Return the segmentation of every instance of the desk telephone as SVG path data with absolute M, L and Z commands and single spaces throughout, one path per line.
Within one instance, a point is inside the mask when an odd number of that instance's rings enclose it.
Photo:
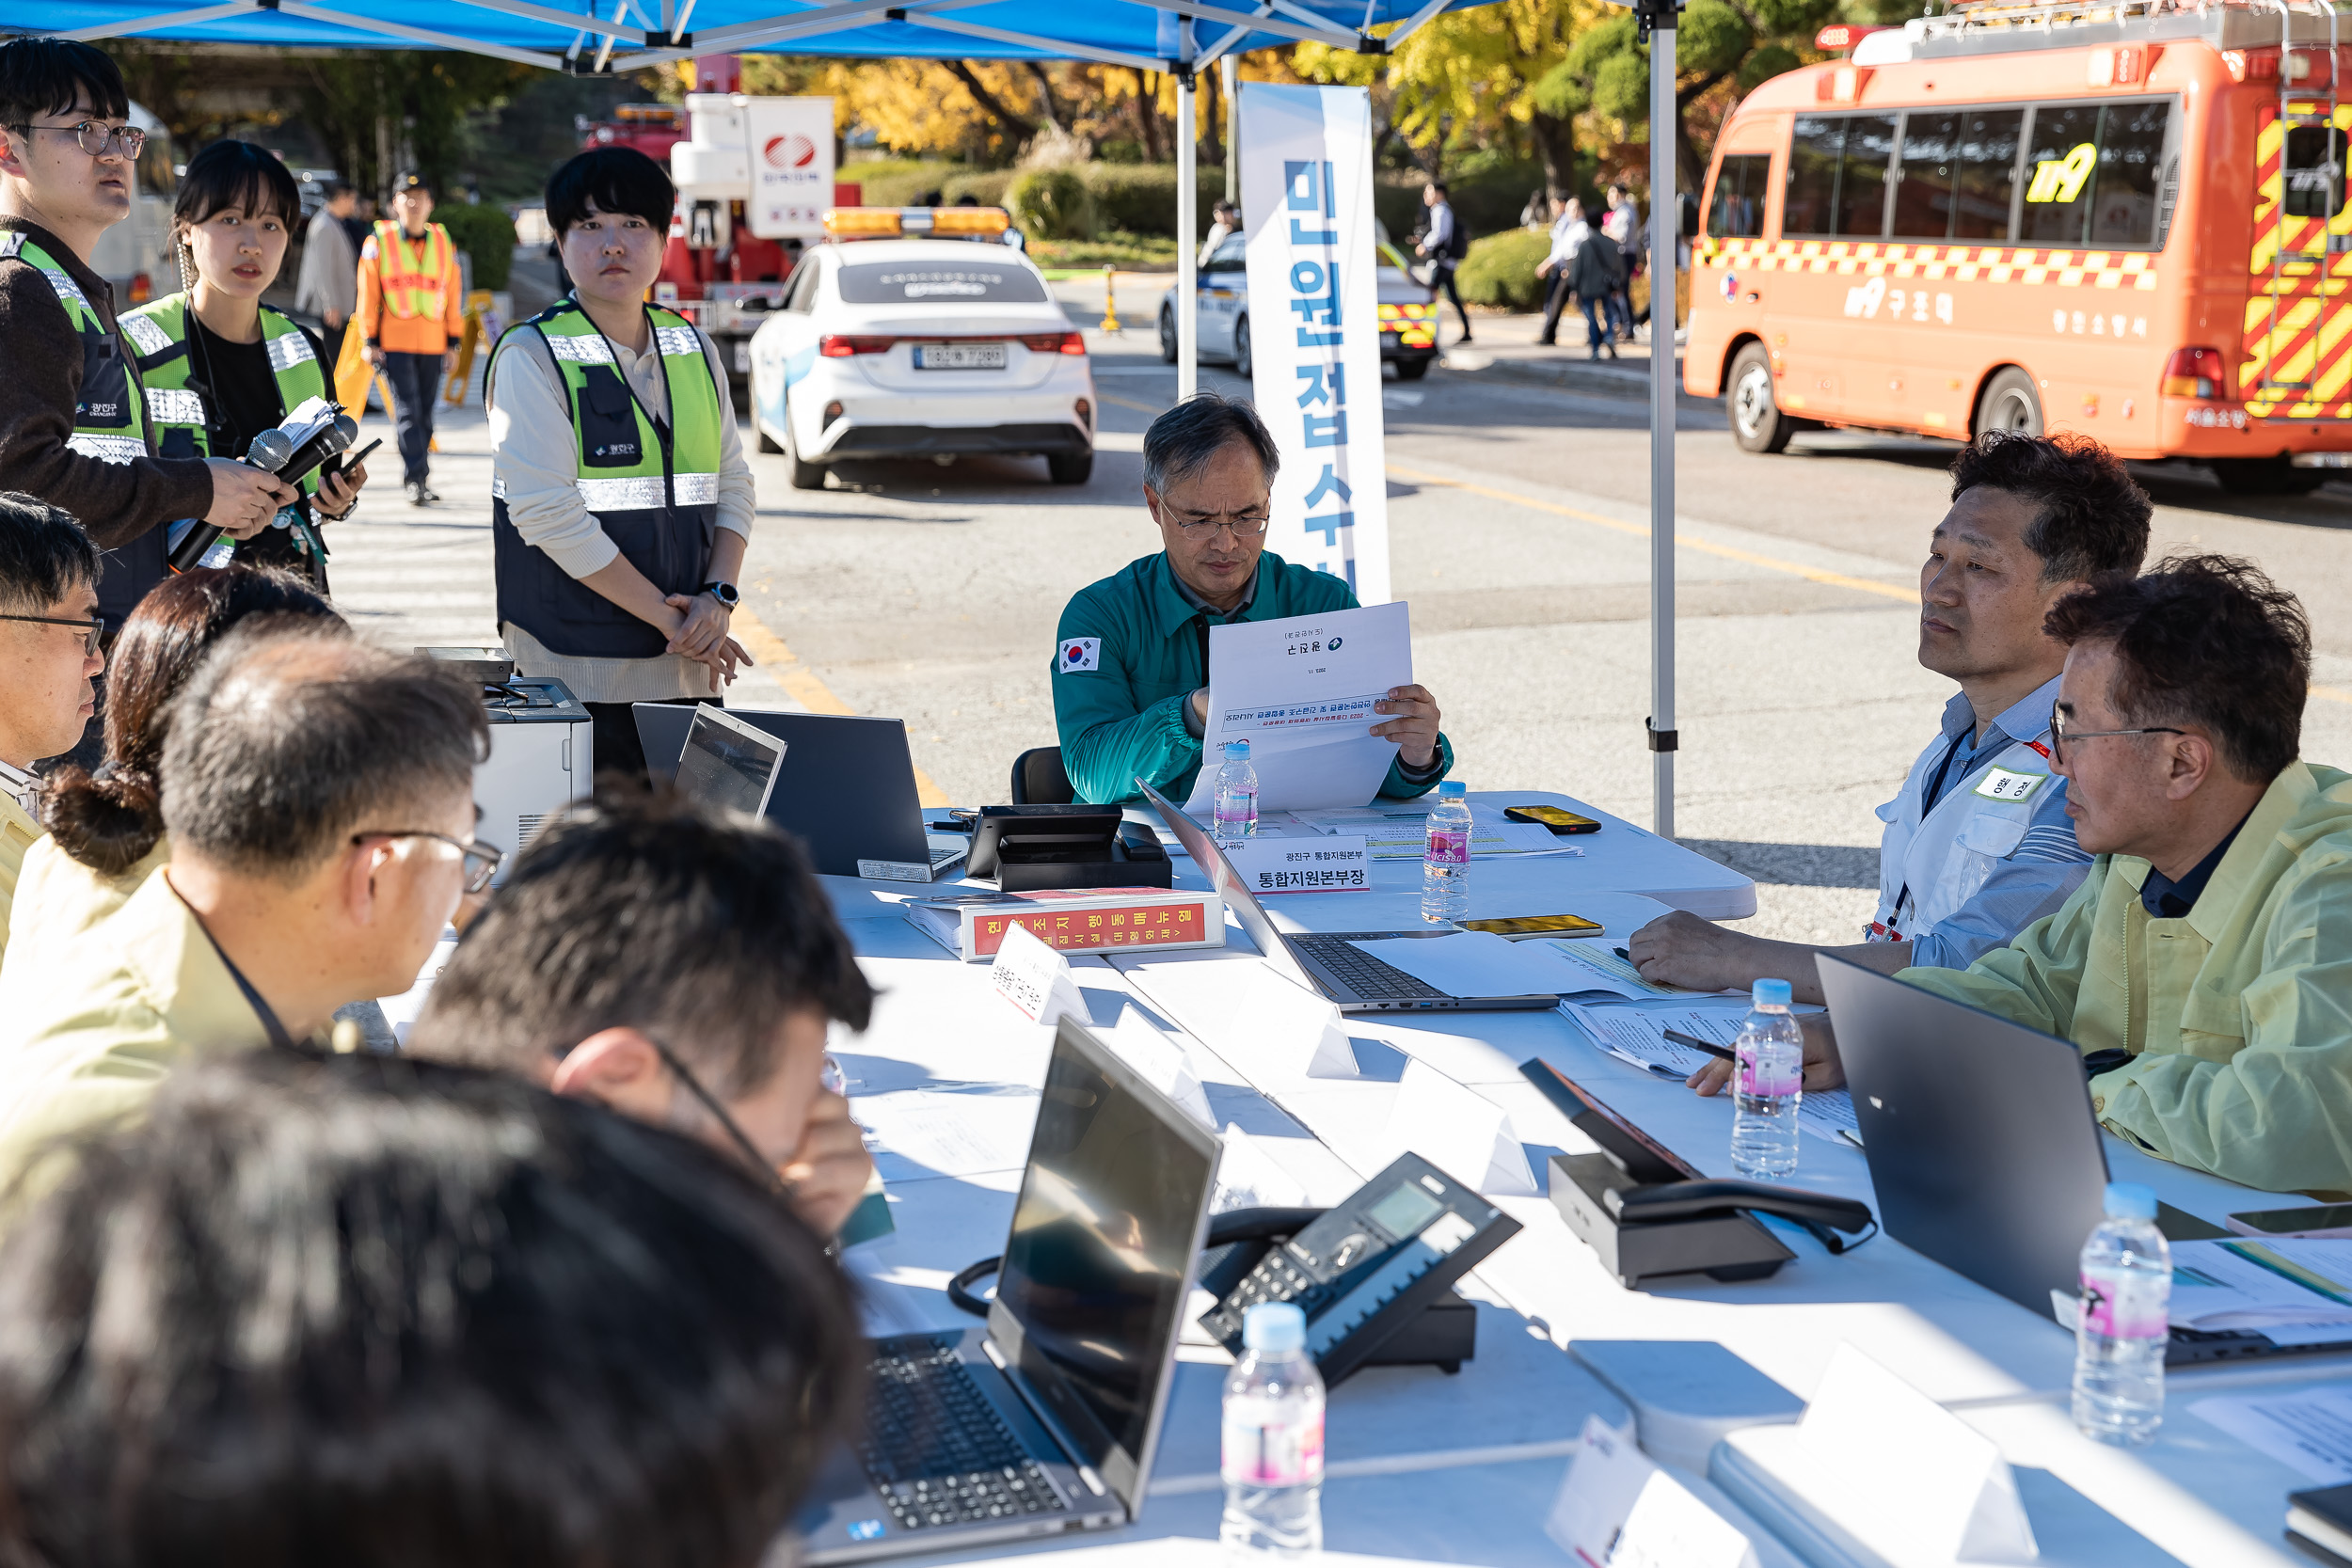
M 1521 1228 L 1518 1222 L 1420 1157 L 1407 1153 L 1335 1208 L 1247 1208 L 1212 1216 L 1197 1284 L 1220 1299 L 1200 1323 L 1232 1354 L 1241 1354 L 1244 1313 L 1262 1301 L 1300 1305 L 1308 1319 L 1308 1349 L 1328 1386 L 1366 1365 L 1438 1365 L 1451 1373 L 1474 1354 L 1475 1310 L 1451 1286 Z M 970 1289 L 995 1271 L 1000 1259 L 991 1258 L 964 1269 L 948 1285 L 949 1301 L 961 1310 L 985 1318 L 989 1306 Z
M 1221 1299 L 1200 1322 L 1230 1352 L 1240 1354 L 1244 1314 L 1263 1302 L 1295 1302 L 1307 1315 L 1307 1346 L 1327 1384 L 1335 1384 L 1367 1362 L 1408 1359 L 1377 1354 L 1402 1335 L 1438 1354 L 1414 1354 L 1409 1359 L 1457 1363 L 1463 1355 L 1443 1354 L 1453 1325 L 1442 1322 L 1416 1329 L 1423 1314 L 1469 1316 L 1468 1305 L 1452 1297 L 1451 1286 L 1520 1229 L 1520 1224 L 1419 1156 L 1404 1154 L 1341 1205 L 1327 1211 L 1261 1211 L 1255 1212 L 1314 1218 L 1250 1260 L 1237 1251 L 1247 1238 L 1232 1237 L 1237 1250 L 1204 1268 L 1200 1283 Z

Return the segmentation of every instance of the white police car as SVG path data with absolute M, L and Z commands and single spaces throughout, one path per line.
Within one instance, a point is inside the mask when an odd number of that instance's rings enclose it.
M 785 452 L 794 488 L 821 488 L 828 467 L 843 460 L 996 453 L 1042 455 L 1055 483 L 1082 484 L 1090 476 L 1097 402 L 1085 344 L 1028 257 L 1001 243 L 1008 220 L 1000 208 L 838 209 L 826 215 L 827 240 L 804 252 L 784 301 L 751 341 L 751 404 L 760 451 Z
M 1436 292 L 1414 277 L 1406 261 L 1382 235 L 1375 240 L 1379 253 L 1377 307 L 1382 361 L 1394 364 L 1400 380 L 1421 379 L 1438 356 Z M 1202 360 L 1227 360 L 1244 378 L 1252 374 L 1245 234 L 1229 235 L 1200 268 L 1197 278 L 1199 353 Z M 1169 289 L 1160 304 L 1158 327 L 1162 359 L 1169 364 L 1177 360 L 1176 290 Z

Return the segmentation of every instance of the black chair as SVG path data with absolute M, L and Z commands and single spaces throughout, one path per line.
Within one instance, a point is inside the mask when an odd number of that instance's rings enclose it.
M 1014 805 L 1075 803 L 1075 792 L 1063 766 L 1060 747 L 1051 746 L 1026 750 L 1016 758 L 1011 769 L 1010 799 Z

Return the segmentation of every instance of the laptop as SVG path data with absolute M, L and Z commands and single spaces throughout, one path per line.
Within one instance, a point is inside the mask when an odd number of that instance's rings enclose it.
M 1883 1227 L 1895 1239 L 2042 1316 L 2076 1296 L 2080 1248 L 2102 1215 L 2108 1167 L 2080 1051 L 2067 1041 L 1827 955 L 1816 955 Z M 2254 1331 L 2203 1331 L 2174 1326 L 2166 1354 L 2169 1365 L 2345 1350 L 2352 1341 L 2283 1347 Z M 2227 1231 L 2163 1204 L 2158 1225 L 2172 1241 L 2223 1238 Z
M 866 1425 L 857 1443 L 829 1462 L 793 1527 L 804 1563 L 823 1565 L 1123 1526 L 1138 1517 L 1167 1409 L 1176 1349 L 1205 1230 L 1220 1141 L 1104 1048 L 1082 1024 L 1063 1019 L 1050 1054 L 1038 1117 L 986 1327 L 898 1336 L 873 1341 Z
M 969 847 L 968 836 L 927 833 L 904 723 L 894 719 L 739 709 L 723 710 L 732 719 L 786 743 L 789 752 L 765 807 L 765 816 L 806 844 L 817 870 L 821 874 L 927 883 L 962 859 Z M 711 705 L 632 704 L 635 721 L 654 782 L 670 784 L 677 773 L 695 716 Z
M 787 749 L 786 743 L 717 707 L 697 705 L 674 774 L 679 790 L 702 805 L 757 816 L 766 811 Z
M 1560 999 L 1556 992 L 1493 997 L 1463 997 L 1451 994 L 1350 945 L 1354 942 L 1400 939 L 1433 939 L 1455 933 L 1444 928 L 1291 935 L 1279 931 L 1210 836 L 1179 807 L 1138 778 L 1137 784 L 1196 863 L 1205 873 L 1267 962 L 1294 982 L 1331 1001 L 1342 1012 L 1367 1013 L 1406 1010 L 1535 1010 L 1555 1008 Z

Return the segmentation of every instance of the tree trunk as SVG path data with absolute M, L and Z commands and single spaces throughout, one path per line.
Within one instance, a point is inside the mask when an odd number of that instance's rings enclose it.
M 1222 167 L 1225 158 L 1223 140 L 1224 103 L 1221 86 L 1221 73 L 1213 67 L 1200 73 L 1197 115 L 1202 133 L 1199 144 L 1199 156 L 1203 166 Z M 1225 198 L 1237 200 L 1233 192 L 1225 192 Z
M 1558 119 L 1535 110 L 1531 116 L 1530 127 L 1538 155 L 1544 167 L 1547 194 L 1551 198 L 1564 200 L 1575 194 L 1573 119 Z
M 1703 191 L 1708 160 L 1700 154 L 1689 133 L 1686 117 L 1689 104 L 1724 79 L 1726 73 L 1716 73 L 1693 84 L 1678 88 L 1677 93 L 1675 132 L 1677 176 L 1683 189 L 1691 193 L 1695 199 Z
M 1036 135 L 1039 128 L 1035 120 L 1012 112 L 982 84 L 966 61 L 950 60 L 943 62 L 965 87 L 979 107 L 1007 130 L 1013 139 L 1025 141 Z
M 1044 121 L 1056 131 L 1067 135 L 1067 121 L 1056 103 L 1051 78 L 1041 64 L 1035 60 L 1025 62 L 1038 90 L 1040 112 Z
M 1163 161 L 1161 128 L 1157 112 L 1156 73 L 1148 73 L 1138 68 L 1132 68 L 1136 86 L 1135 106 L 1139 138 L 1146 162 L 1155 164 Z

